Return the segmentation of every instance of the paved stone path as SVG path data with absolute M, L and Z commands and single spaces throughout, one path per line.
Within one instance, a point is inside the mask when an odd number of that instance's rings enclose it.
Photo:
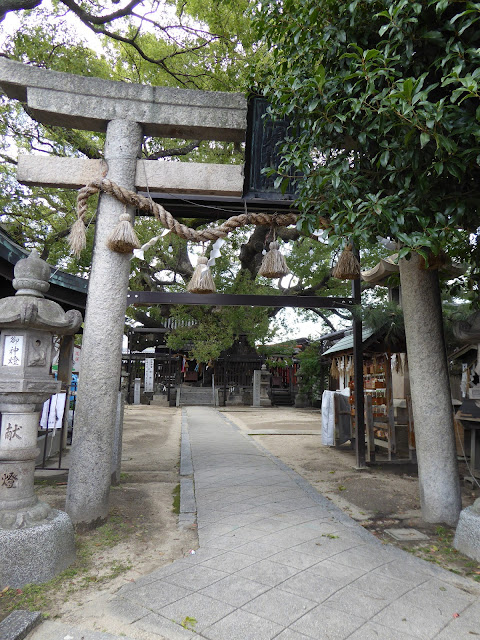
M 132 637 L 162 637 L 171 640 L 202 638 L 213 640 L 404 640 L 471 640 L 480 634 L 480 590 L 471 582 L 414 557 L 398 548 L 385 546 L 313 489 L 308 483 L 244 434 L 223 415 L 211 408 L 189 407 L 184 410 L 184 432 L 181 469 L 184 506 L 181 520 L 187 523 L 192 520 L 195 498 L 200 547 L 197 552 L 122 587 L 109 604 L 110 612 L 129 625 Z M 85 634 L 84 638 L 114 638 L 105 634 Z M 191 474 L 194 470 L 194 496 Z

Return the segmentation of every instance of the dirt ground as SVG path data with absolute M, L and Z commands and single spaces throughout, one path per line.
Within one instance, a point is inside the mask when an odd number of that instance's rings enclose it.
M 111 512 L 107 523 L 95 531 L 78 536 L 78 561 L 72 568 L 46 585 L 25 588 L 19 593 L 13 588 L 0 593 L 0 620 L 13 608 L 39 610 L 63 622 L 95 630 L 108 629 L 112 634 L 125 632 L 116 621 L 106 619 L 101 603 L 115 593 L 121 585 L 189 553 L 198 546 L 195 526 L 185 530 L 178 529 L 173 497 L 179 482 L 180 409 L 163 406 L 126 406 L 123 444 L 121 484 L 111 489 Z M 338 449 L 322 446 L 320 437 L 321 415 L 319 410 L 284 408 L 252 409 L 245 406 L 225 409 L 225 416 L 247 433 L 264 434 L 271 430 L 281 431 L 283 435 L 253 435 L 259 443 L 301 475 L 325 496 L 385 542 L 399 545 L 429 560 L 480 581 L 480 565 L 457 553 L 451 546 L 453 529 L 429 525 L 422 521 L 418 496 L 418 481 L 415 464 L 382 463 L 363 471 L 355 470 L 355 453 L 346 445 Z M 38 472 L 37 489 L 38 497 L 63 510 L 66 490 L 66 475 L 59 472 Z M 428 535 L 428 541 L 420 543 L 396 543 L 384 530 L 392 527 L 412 527 Z M 480 492 L 463 487 L 464 506 L 471 504 Z M 287 431 L 307 431 L 304 435 L 292 435 Z

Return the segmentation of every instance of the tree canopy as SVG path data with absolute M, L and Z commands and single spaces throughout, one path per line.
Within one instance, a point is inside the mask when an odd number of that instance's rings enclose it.
M 241 91 L 250 84 L 251 69 L 270 63 L 265 47 L 252 32 L 248 0 L 197 1 L 186 2 L 82 3 L 83 13 L 74 2 L 36 3 L 34 10 L 27 2 L 15 4 L 21 25 L 16 31 L 4 34 L 3 55 L 16 60 L 54 70 L 144 84 L 198 88 L 209 90 Z M 89 203 L 88 248 L 78 260 L 67 251 L 66 238 L 75 216 L 75 193 L 68 190 L 23 187 L 15 179 L 17 152 L 98 158 L 103 156 L 104 135 L 42 125 L 31 119 L 19 103 L 0 97 L 0 152 L 4 161 L 0 169 L 0 191 L 1 221 L 16 241 L 28 248 L 37 247 L 45 259 L 67 271 L 88 276 L 95 223 L 95 197 Z M 279 239 L 293 275 L 275 283 L 256 276 L 269 239 L 267 227 L 247 227 L 232 234 L 214 268 L 217 291 L 232 293 L 287 293 L 298 295 L 344 295 L 349 293 L 348 285 L 330 278 L 335 249 L 298 229 L 279 229 Z M 251 342 L 269 338 L 269 321 L 278 315 L 279 310 L 274 304 L 268 309 L 155 308 L 144 310 L 130 309 L 132 319 L 152 327 L 173 313 L 184 325 L 171 338 L 172 346 L 193 342 L 196 356 L 201 360 L 208 360 L 230 345 L 238 333 L 248 334 Z M 131 289 L 183 291 L 193 272 L 197 248 L 172 235 L 167 235 L 145 253 L 145 259 L 132 259 Z M 157 161 L 240 163 L 244 162 L 243 147 L 231 143 L 145 138 L 142 156 Z M 135 228 L 142 244 L 160 232 L 154 219 L 138 216 Z M 79 21 L 98 34 L 99 46 L 94 52 L 74 27 Z M 197 228 L 212 221 L 199 217 L 193 204 L 187 223 Z M 333 326 L 328 311 L 319 313 L 321 322 L 329 331 Z M 122 16 L 105 20 L 122 7 L 131 9 Z M 139 21 L 139 11 L 148 11 L 149 20 Z M 3 3 L 4 10 L 11 9 L 14 3 Z M 136 43 L 125 41 L 125 34 Z M 160 29 L 159 24 L 172 28 Z
M 480 105 L 478 87 L 480 75 L 479 22 L 480 4 L 450 0 L 354 0 L 350 2 L 307 0 L 299 4 L 293 0 L 261 0 L 255 10 L 256 35 L 266 38 L 275 74 L 257 74 L 258 89 L 270 100 L 274 114 L 292 119 L 292 133 L 283 146 L 282 176 L 301 174 L 297 184 L 306 227 L 315 229 L 320 218 L 327 227 L 331 238 L 354 238 L 362 246 L 375 244 L 378 236 L 389 237 L 401 244 L 400 257 L 415 249 L 426 257 L 444 250 L 475 265 L 469 287 L 478 289 L 480 250 L 478 246 L 478 204 L 480 200 Z

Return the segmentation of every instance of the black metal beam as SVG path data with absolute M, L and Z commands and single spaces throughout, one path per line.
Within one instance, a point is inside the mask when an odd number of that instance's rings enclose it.
M 176 218 L 197 218 L 209 220 L 224 220 L 232 216 L 244 213 L 263 213 L 267 214 L 284 213 L 299 213 L 293 200 L 289 199 L 281 200 L 263 197 L 243 197 L 207 196 L 194 194 L 184 195 L 155 192 L 139 192 L 145 197 L 150 197 L 157 203 L 164 207 Z M 154 215 L 138 209 L 136 216 L 149 216 Z
M 344 297 L 290 296 L 224 294 L 195 294 L 184 292 L 176 293 L 144 291 L 129 291 L 127 295 L 127 304 L 137 306 L 169 304 L 190 305 L 235 306 L 270 307 L 317 308 L 338 309 L 348 309 L 359 303 L 354 298 Z

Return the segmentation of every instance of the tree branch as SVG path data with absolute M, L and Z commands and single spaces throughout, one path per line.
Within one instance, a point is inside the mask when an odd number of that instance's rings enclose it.
M 252 280 L 256 277 L 262 261 L 262 252 L 265 247 L 266 237 L 270 230 L 268 227 L 261 226 L 257 226 L 254 230 L 247 242 L 241 245 L 239 258 L 242 269 L 246 269 L 251 274 Z
M 112 39 L 129 45 L 135 49 L 142 59 L 146 61 L 159 66 L 169 75 L 186 87 L 189 82 L 197 87 L 194 79 L 210 75 L 207 73 L 191 74 L 172 71 L 167 65 L 165 60 L 175 56 L 196 51 L 209 45 L 211 41 L 207 41 L 194 47 L 186 48 L 169 55 L 162 58 L 154 58 L 147 54 L 136 42 L 136 35 L 132 38 L 128 38 L 119 34 L 98 26 L 85 22 L 86 26 L 90 28 L 94 33 L 104 35 Z
M 124 8 L 110 14 L 103 16 L 97 16 L 86 11 L 76 3 L 71 0 L 61 0 L 62 4 L 63 4 L 80 18 L 80 20 L 89 26 L 89 24 L 94 25 L 103 25 L 114 21 L 119 18 L 127 16 L 132 14 L 132 10 L 138 5 L 141 4 L 142 0 L 131 0 Z
M 5 154 L 1 153 L 0 154 L 0 158 L 6 162 L 14 165 L 18 165 L 18 162 L 13 158 Z
M 174 156 L 184 156 L 197 148 L 200 144 L 202 140 L 198 140 L 190 143 L 182 147 L 179 147 L 161 150 L 157 152 L 146 155 L 146 159 L 151 160 L 156 160 L 162 158 Z
M 33 9 L 41 4 L 43 0 L 2 0 L 0 3 L 0 23 L 4 19 L 7 14 L 12 11 L 29 10 Z
M 306 289 L 302 288 L 300 283 L 292 288 L 292 292 L 299 296 L 309 296 L 314 295 L 319 289 L 325 288 L 331 278 L 331 274 L 329 273 L 322 278 L 319 282 Z
M 311 311 L 320 317 L 327 325 L 332 331 L 336 331 L 335 327 L 324 313 L 324 312 L 320 311 L 316 308 L 310 308 L 307 310 Z

